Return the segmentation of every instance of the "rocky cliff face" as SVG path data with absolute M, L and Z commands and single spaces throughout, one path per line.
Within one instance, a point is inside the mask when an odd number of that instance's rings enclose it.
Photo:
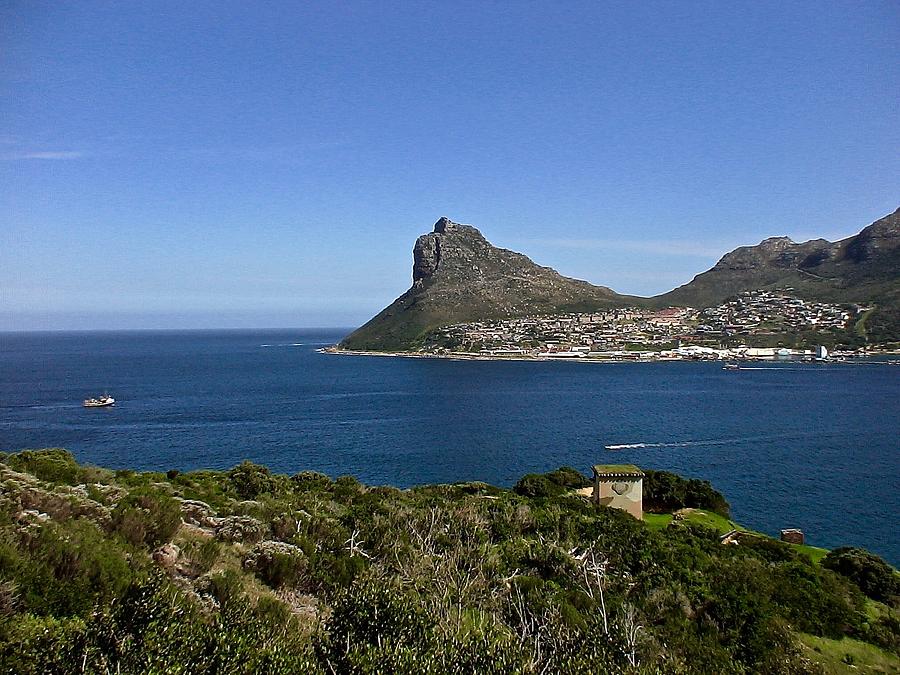
M 492 246 L 476 228 L 441 218 L 435 225 L 432 232 L 419 237 L 414 247 L 413 283 L 411 288 L 370 321 L 345 339 L 341 346 L 351 349 L 399 350 L 414 346 L 429 330 L 454 323 L 544 313 L 589 310 L 634 303 L 639 299 L 619 295 L 607 288 L 564 277 L 551 269 L 537 265 L 525 255 Z
M 845 251 L 845 257 L 856 262 L 863 262 L 889 256 L 900 248 L 900 207 L 895 212 L 877 221 L 864 229 L 847 244 Z

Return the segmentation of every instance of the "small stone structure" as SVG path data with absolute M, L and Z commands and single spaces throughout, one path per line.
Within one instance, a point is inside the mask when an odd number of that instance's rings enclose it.
M 642 504 L 642 481 L 644 474 L 639 468 L 633 465 L 594 465 L 593 470 L 593 501 L 597 504 L 623 510 L 635 517 L 642 520 L 643 515 Z
M 804 535 L 801 529 L 790 528 L 788 529 L 782 529 L 780 535 L 782 541 L 793 544 L 804 544 Z

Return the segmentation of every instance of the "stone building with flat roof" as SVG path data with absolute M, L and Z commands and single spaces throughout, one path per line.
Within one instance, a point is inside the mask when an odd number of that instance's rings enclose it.
M 642 481 L 644 474 L 639 468 L 633 465 L 596 465 L 592 467 L 593 473 L 593 500 L 596 504 L 624 510 L 636 518 L 642 520 L 643 515 L 642 504 Z

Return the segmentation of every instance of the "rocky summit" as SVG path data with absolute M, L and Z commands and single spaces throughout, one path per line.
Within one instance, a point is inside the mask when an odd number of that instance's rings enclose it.
M 525 255 L 493 246 L 474 226 L 456 223 L 445 217 L 437 221 L 432 232 L 419 237 L 414 246 L 413 282 L 412 287 L 376 316 L 340 343 L 344 349 L 375 350 L 401 350 L 416 347 L 430 330 L 445 325 L 482 320 L 561 312 L 582 311 L 633 304 L 640 299 L 618 294 L 608 288 L 565 277 L 550 268 L 537 265 Z

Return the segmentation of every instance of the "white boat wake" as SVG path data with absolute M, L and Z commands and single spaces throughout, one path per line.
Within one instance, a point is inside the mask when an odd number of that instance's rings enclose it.
M 789 437 L 796 437 L 818 435 L 822 435 L 821 431 L 812 433 L 788 434 L 776 436 L 766 436 L 720 439 L 694 440 L 676 442 L 644 442 L 623 444 L 605 445 L 605 449 L 614 451 L 619 450 L 653 448 L 668 448 L 702 446 L 709 446 L 724 445 L 736 443 L 782 440 Z
M 699 445 L 714 445 L 727 443 L 735 441 L 723 440 L 717 440 L 715 441 L 692 441 L 664 443 L 638 443 L 611 445 L 603 446 L 608 450 L 621 450 L 630 449 L 653 448 L 678 447 L 685 447 Z

